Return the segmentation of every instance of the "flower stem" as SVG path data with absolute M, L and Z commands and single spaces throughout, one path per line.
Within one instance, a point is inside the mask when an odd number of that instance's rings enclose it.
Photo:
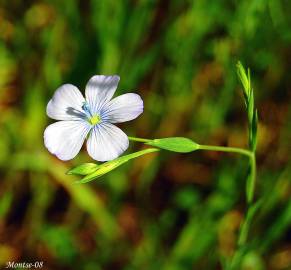
M 256 162 L 255 153 L 249 150 L 233 147 L 216 146 L 208 145 L 199 145 L 197 150 L 207 150 L 214 151 L 229 152 L 238 153 L 249 157 L 250 167 L 250 176 L 249 180 L 247 184 L 247 201 L 249 205 L 253 202 L 255 186 L 256 182 Z
M 253 153 L 250 151 L 246 149 L 239 148 L 233 147 L 216 146 L 208 145 L 198 145 L 198 151 L 199 149 L 202 150 L 214 151 L 227 152 L 238 153 L 249 157 L 251 160 L 253 156 Z
M 249 232 L 250 226 L 256 212 L 260 205 L 260 204 L 253 204 L 254 195 L 256 180 L 256 163 L 255 152 L 250 150 L 241 148 L 233 147 L 222 146 L 206 145 L 202 145 L 196 144 L 197 148 L 193 151 L 197 150 L 216 151 L 232 153 L 237 153 L 248 157 L 250 166 L 250 171 L 249 176 L 247 182 L 247 186 L 246 190 L 248 206 L 245 220 L 242 223 L 239 231 L 238 242 L 238 247 L 235 251 L 228 265 L 227 264 L 227 269 L 237 269 L 238 264 L 239 265 L 243 255 L 244 255 L 244 246 L 248 239 Z M 153 141 L 153 140 L 141 138 L 132 137 L 128 137 L 130 141 L 135 141 L 144 143 L 148 143 Z
M 243 247 L 245 245 L 248 237 L 251 222 L 254 216 L 256 207 L 253 204 L 254 193 L 256 180 L 256 163 L 255 152 L 245 149 L 230 147 L 217 146 L 205 145 L 199 145 L 198 149 L 205 150 L 215 151 L 230 152 L 238 153 L 249 157 L 250 167 L 250 178 L 248 182 L 247 193 L 247 197 L 248 207 L 245 220 L 241 225 L 240 232 L 239 230 L 238 245 L 239 249 L 235 252 L 230 264 L 230 269 L 235 269 L 239 262 L 244 251 L 239 248 Z
M 252 154 L 250 161 L 250 178 L 249 183 L 247 183 L 249 187 L 247 187 L 247 201 L 249 205 L 253 202 L 254 196 L 255 187 L 256 181 L 256 160 L 255 153 L 253 152 L 251 152 Z
M 252 222 L 254 217 L 257 210 L 261 206 L 261 201 L 254 202 L 254 194 L 256 182 L 256 159 L 255 152 L 251 152 L 250 159 L 250 173 L 248 181 L 247 179 L 246 196 L 248 205 L 246 212 L 245 217 L 240 227 L 238 237 L 237 247 L 232 258 L 228 269 L 232 270 L 237 269 L 240 264 L 245 252 L 244 247 L 247 242 L 250 228 Z
M 151 141 L 153 140 L 141 138 L 133 137 L 128 136 L 128 139 L 132 141 L 142 142 L 146 143 Z

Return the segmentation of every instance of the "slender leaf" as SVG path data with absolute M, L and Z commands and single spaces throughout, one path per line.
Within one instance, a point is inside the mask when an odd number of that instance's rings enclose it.
M 240 80 L 243 86 L 244 93 L 244 97 L 246 101 L 247 100 L 249 96 L 250 92 L 250 82 L 249 77 L 250 79 L 250 74 L 248 70 L 248 77 L 245 70 L 241 62 L 238 62 L 237 65 L 237 73 Z

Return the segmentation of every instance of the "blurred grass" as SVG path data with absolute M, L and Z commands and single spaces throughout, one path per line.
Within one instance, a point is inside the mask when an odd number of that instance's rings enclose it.
M 86 185 L 73 185 L 74 178 L 63 174 L 71 167 L 84 162 L 92 162 L 84 150 L 73 161 L 64 163 L 51 156 L 43 146 L 43 130 L 50 122 L 45 113 L 46 104 L 57 87 L 64 83 L 72 83 L 82 89 L 92 74 L 120 74 L 121 80 L 117 94 L 133 91 L 142 95 L 146 110 L 138 120 L 121 125 L 128 135 L 152 138 L 174 136 L 187 136 L 201 143 L 247 147 L 246 121 L 234 65 L 239 60 L 251 68 L 259 117 L 258 152 L 258 178 L 257 197 L 262 197 L 263 206 L 254 221 L 249 244 L 252 250 L 244 259 L 244 269 L 291 269 L 291 238 L 290 197 L 291 193 L 290 140 L 291 122 L 289 73 L 291 66 L 291 4 L 288 0 L 196 1 L 129 0 L 121 1 L 33 1 L 1 0 L 0 5 L 0 264 L 4 266 L 6 261 L 44 261 L 44 269 L 220 269 L 226 258 L 231 256 L 235 247 L 237 231 L 245 210 L 244 191 L 247 162 L 235 156 L 210 152 L 185 155 L 165 153 L 146 156 L 129 163 L 99 180 Z M 132 144 L 130 151 L 141 149 L 139 144 Z

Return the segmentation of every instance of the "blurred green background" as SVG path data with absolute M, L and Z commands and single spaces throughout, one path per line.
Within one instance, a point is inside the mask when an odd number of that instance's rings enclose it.
M 91 183 L 82 185 L 73 184 L 75 177 L 64 175 L 68 169 L 83 162 L 93 162 L 84 149 L 72 162 L 62 162 L 50 154 L 43 145 L 43 130 L 52 121 L 46 116 L 45 109 L 56 88 L 65 83 L 73 83 L 83 91 L 88 80 L 93 74 L 118 74 L 121 78 L 117 93 L 135 92 L 141 95 L 145 104 L 144 112 L 137 120 L 120 125 L 127 135 L 150 138 L 185 136 L 199 143 L 247 147 L 247 125 L 241 89 L 236 74 L 235 64 L 239 59 L 252 70 L 252 78 L 259 115 L 257 198 L 262 196 L 263 204 L 252 225 L 249 242 L 252 251 L 244 257 L 242 269 L 291 269 L 291 181 L 290 150 L 291 112 L 290 108 L 291 32 L 291 2 L 287 0 L 187 0 L 150 0 L 40 1 L 0 0 L 0 268 L 9 261 L 24 262 L 44 261 L 44 269 L 125 269 L 163 269 L 167 270 L 202 269 L 222 269 L 222 262 L 233 254 L 237 238 L 237 232 L 245 211 L 245 183 L 247 172 L 247 160 L 241 156 L 212 152 L 196 152 L 184 155 L 166 152 L 144 156 L 132 161 Z M 127 153 L 142 149 L 142 144 L 132 143 Z

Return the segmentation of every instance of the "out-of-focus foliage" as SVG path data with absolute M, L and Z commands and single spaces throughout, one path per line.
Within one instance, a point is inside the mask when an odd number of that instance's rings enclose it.
M 291 115 L 290 106 L 291 34 L 291 3 L 287 0 L 220 0 L 216 1 L 196 0 L 144 0 L 38 1 L 0 0 L 0 263 L 3 267 L 7 261 L 23 262 L 44 261 L 44 269 L 160 269 L 171 270 L 194 269 L 219 269 L 233 253 L 237 239 L 237 232 L 245 211 L 244 189 L 247 172 L 247 161 L 244 157 L 213 152 L 196 152 L 185 154 L 163 152 L 146 155 L 126 164 L 94 182 L 82 185 L 73 184 L 76 178 L 64 174 L 68 169 L 84 162 L 92 162 L 85 150 L 71 162 L 60 162 L 43 147 L 43 130 L 50 122 L 45 112 L 46 104 L 57 87 L 65 83 L 72 83 L 82 89 L 92 74 L 119 74 L 121 78 L 118 94 L 133 91 L 144 97 L 145 111 L 136 121 L 122 124 L 128 135 L 149 138 L 180 136 L 188 137 L 199 143 L 247 147 L 246 119 L 235 64 L 239 60 L 252 69 L 252 81 L 259 118 L 257 149 L 258 177 L 255 197 L 262 197 L 262 209 L 257 213 L 251 228 L 249 244 L 253 251 L 244 257 L 243 269 L 291 269 L 291 187 L 290 148 Z M 131 142 L 131 150 L 141 150 L 141 144 Z

